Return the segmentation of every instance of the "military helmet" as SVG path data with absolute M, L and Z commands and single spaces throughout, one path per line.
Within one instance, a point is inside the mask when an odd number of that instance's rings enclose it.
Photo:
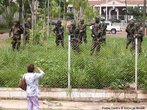
M 62 21 L 61 23 L 61 20 L 58 20 L 57 23 L 59 25 L 61 25 Z
M 97 17 L 96 15 L 95 19 L 99 19 L 98 15 Z
M 72 20 L 71 25 L 72 27 L 76 27 L 76 23 L 73 21 Z
M 134 25 L 135 24 L 134 20 L 131 20 L 130 23 L 130 25 Z
M 76 23 L 74 22 L 72 22 L 71 25 L 76 25 Z
M 19 21 L 14 21 L 14 25 L 18 25 L 16 26 L 20 25 L 20 22 Z
M 105 18 L 101 18 L 101 21 L 105 21 Z
M 31 21 L 31 19 L 29 16 L 26 21 L 29 21 L 27 22 Z
M 100 19 L 97 15 L 95 18 L 95 22 L 97 23 L 101 20 Z
M 84 19 L 80 19 L 80 22 L 83 23 L 84 23 Z

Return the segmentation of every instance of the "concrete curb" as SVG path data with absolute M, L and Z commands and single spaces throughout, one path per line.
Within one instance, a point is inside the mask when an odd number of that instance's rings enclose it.
M 143 90 L 137 90 L 139 91 L 131 90 L 110 90 L 92 89 L 73 89 L 70 91 L 67 90 L 69 89 L 55 88 L 41 88 L 40 97 L 40 99 L 46 99 L 63 100 L 80 101 L 147 101 L 147 91 Z M 0 98 L 3 99 L 25 99 L 26 97 L 26 92 L 22 90 L 19 88 L 0 88 Z

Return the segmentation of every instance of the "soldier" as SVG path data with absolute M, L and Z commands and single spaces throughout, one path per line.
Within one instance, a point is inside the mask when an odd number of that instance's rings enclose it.
M 21 34 L 23 34 L 23 29 L 20 25 L 20 23 L 21 22 L 17 21 L 13 23 L 15 24 L 14 25 L 11 29 L 9 33 L 9 37 L 13 36 L 12 37 L 12 43 L 11 41 L 12 46 L 12 49 L 14 50 L 17 49 L 18 51 L 21 43 Z
M 29 43 L 30 34 L 29 31 L 31 28 L 31 19 L 29 17 L 24 24 L 25 28 L 24 37 L 25 44 L 28 43 Z
M 71 38 L 71 45 L 73 50 L 77 52 L 80 52 L 79 46 L 80 42 L 79 37 L 79 30 L 80 29 L 76 28 L 76 24 L 73 22 L 71 25 L 70 29 L 69 27 L 69 34 Z
M 62 26 L 62 22 L 59 20 L 58 19 L 56 26 L 55 24 L 55 29 L 54 27 L 53 31 L 56 35 L 56 40 L 55 41 L 57 46 L 58 46 L 60 42 L 62 46 L 64 49 L 64 27 Z
M 143 33 L 143 28 L 141 23 L 139 21 L 137 24 L 136 22 L 134 34 L 133 42 L 132 45 L 133 43 L 131 50 L 132 53 L 135 49 L 135 44 L 136 46 L 135 42 L 136 37 L 137 38 L 138 44 L 137 45 L 138 53 L 140 54 L 142 51 L 141 42 L 142 44 L 144 34 Z
M 135 30 L 135 25 L 134 21 L 132 21 L 127 25 L 126 29 L 127 35 L 127 40 L 126 49 L 127 49 L 129 45 L 133 40 L 133 38 Z
M 84 19 L 81 19 L 80 21 L 79 28 L 79 32 L 80 30 L 79 35 L 80 42 L 81 44 L 84 40 L 84 43 L 87 43 L 87 38 L 86 29 L 86 25 L 84 23 Z
M 102 37 L 102 43 L 106 44 L 106 33 L 107 25 L 104 21 L 106 20 L 104 19 L 100 20 L 102 21 L 101 25 L 101 29 L 102 35 L 101 33 Z
M 99 17 L 96 17 L 95 20 L 95 22 L 92 27 L 92 35 L 93 41 L 91 51 L 90 49 L 91 53 L 90 53 L 92 56 L 96 48 L 96 53 L 97 55 L 100 50 L 100 46 L 102 37 L 101 34 L 102 34 L 101 29 L 101 25 Z

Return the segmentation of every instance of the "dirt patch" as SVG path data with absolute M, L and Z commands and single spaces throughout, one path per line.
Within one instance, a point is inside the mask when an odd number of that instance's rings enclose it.
M 115 34 L 107 34 L 108 37 L 113 37 L 122 38 L 126 38 L 127 34 L 126 32 L 122 31 L 123 32 L 118 32 Z
M 3 40 L 9 38 L 9 33 L 3 33 L 5 34 L 0 34 L 0 40 Z

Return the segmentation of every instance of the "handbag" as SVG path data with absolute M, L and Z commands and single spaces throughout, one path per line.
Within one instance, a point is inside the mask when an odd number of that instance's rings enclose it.
M 26 78 L 21 78 L 19 81 L 18 87 L 25 91 L 26 91 L 27 85 L 25 79 Z

